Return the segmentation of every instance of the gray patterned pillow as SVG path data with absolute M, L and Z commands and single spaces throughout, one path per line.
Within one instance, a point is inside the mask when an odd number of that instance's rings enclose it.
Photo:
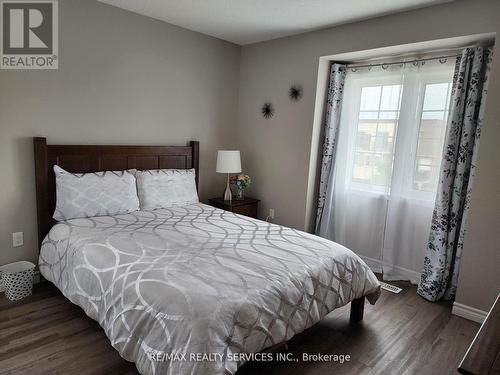
M 159 170 L 136 171 L 137 186 L 141 210 L 151 210 L 168 207 L 185 205 L 199 202 L 195 181 L 195 169 L 163 169 Z
M 68 172 L 54 164 L 54 170 L 56 177 L 56 208 L 53 217 L 55 220 L 60 221 L 76 218 L 100 216 L 123 214 L 138 210 L 139 204 L 137 193 L 135 174 L 136 170 L 98 172 L 94 173 L 72 173 Z

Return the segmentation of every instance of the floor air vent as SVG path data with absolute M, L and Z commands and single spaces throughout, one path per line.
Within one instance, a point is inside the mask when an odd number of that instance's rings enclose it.
M 381 288 L 390 292 L 397 294 L 401 292 L 402 290 L 401 288 L 394 286 L 390 284 L 384 282 L 380 282 L 381 286 Z

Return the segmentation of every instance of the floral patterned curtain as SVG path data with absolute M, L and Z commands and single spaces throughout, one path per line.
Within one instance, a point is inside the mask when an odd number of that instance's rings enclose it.
M 492 48 L 466 48 L 457 60 L 452 91 L 452 100 L 440 174 L 440 179 L 432 221 L 429 240 L 420 282 L 417 290 L 418 294 L 430 301 L 453 298 L 456 291 L 460 261 L 463 249 L 465 231 L 476 162 L 487 91 L 487 87 L 492 55 Z
M 316 226 L 316 234 L 326 238 L 330 238 L 328 231 L 332 227 L 330 221 L 334 219 L 331 214 L 332 196 L 329 192 L 333 187 L 333 179 L 336 149 L 340 120 L 340 114 L 347 66 L 333 63 L 331 67 L 325 119 L 323 149 L 321 167 L 320 182 Z

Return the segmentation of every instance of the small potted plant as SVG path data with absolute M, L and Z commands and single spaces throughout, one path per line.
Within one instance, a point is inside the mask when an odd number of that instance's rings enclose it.
M 251 179 L 248 175 L 242 174 L 238 174 L 240 175 L 232 176 L 230 178 L 230 184 L 235 186 L 236 188 L 236 192 L 235 199 L 238 200 L 243 200 L 244 198 L 244 190 L 251 185 Z

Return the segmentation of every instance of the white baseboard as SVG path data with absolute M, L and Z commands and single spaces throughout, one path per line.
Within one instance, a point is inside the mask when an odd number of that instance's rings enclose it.
M 418 284 L 420 280 L 420 273 L 403 267 L 395 266 L 377 259 L 359 255 L 361 259 L 363 259 L 373 272 L 381 273 L 383 270 L 383 266 L 389 267 L 393 269 L 398 276 L 392 276 L 387 279 L 390 280 L 409 280 L 413 284 Z
M 373 272 L 382 273 L 384 264 L 386 266 L 392 267 L 394 270 L 402 279 L 407 280 L 414 284 L 418 284 L 420 280 L 420 273 L 404 268 L 405 267 L 392 266 L 383 262 L 383 261 L 359 255 L 361 259 L 363 259 Z M 454 302 L 452 312 L 453 314 L 478 323 L 482 324 L 486 318 L 488 312 L 471 307 L 460 303 Z
M 487 315 L 487 311 L 480 310 L 460 303 L 454 302 L 453 306 L 452 313 L 453 314 L 478 323 L 483 323 Z
M 363 256 L 362 256 L 358 254 L 358 255 L 368 266 L 373 272 L 378 273 L 382 273 L 382 262 L 379 260 Z

